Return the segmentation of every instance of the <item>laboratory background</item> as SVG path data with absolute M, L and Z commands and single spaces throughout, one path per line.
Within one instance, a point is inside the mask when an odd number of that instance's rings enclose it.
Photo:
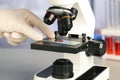
M 89 0 L 90 4 L 95 16 L 96 24 L 94 34 L 94 39 L 100 40 L 98 39 L 104 39 L 106 42 L 106 48 L 107 46 L 106 52 L 104 56 L 100 58 L 99 57 L 95 57 L 95 63 L 101 65 L 105 65 L 109 67 L 110 67 L 110 80 L 120 80 L 120 37 L 120 0 Z M 29 39 L 25 42 L 17 46 L 12 46 L 8 44 L 6 39 L 5 38 L 1 38 L 3 39 L 0 39 L 0 80 L 33 80 L 34 73 L 44 69 L 52 63 L 53 61 L 62 56 L 62 54 L 58 54 L 52 53 L 54 54 L 44 53 L 43 51 L 35 50 L 31 51 L 30 46 L 31 43 L 34 42 L 33 40 Z M 25 8 L 29 10 L 35 14 L 43 20 L 43 17 L 47 9 L 51 6 L 48 2 L 47 0 L 0 0 L 0 9 L 18 9 Z M 54 24 L 49 26 L 53 31 L 57 30 L 56 24 L 54 22 Z

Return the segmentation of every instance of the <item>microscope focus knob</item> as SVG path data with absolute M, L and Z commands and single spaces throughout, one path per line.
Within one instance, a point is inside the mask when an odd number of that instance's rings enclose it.
M 103 40 L 91 40 L 93 41 L 89 41 L 87 45 L 88 47 L 85 51 L 87 56 L 91 56 L 91 55 L 95 56 L 99 56 L 100 57 L 104 55 L 106 51 L 106 42 Z
M 73 76 L 73 64 L 70 60 L 66 59 L 57 59 L 53 64 L 53 71 L 52 75 L 54 78 L 61 79 L 66 79 L 74 77 Z

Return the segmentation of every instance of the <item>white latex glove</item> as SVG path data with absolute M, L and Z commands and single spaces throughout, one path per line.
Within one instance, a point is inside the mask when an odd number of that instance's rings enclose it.
M 28 10 L 24 9 L 21 9 L 17 10 L 0 10 L 0 38 L 5 37 L 7 39 L 8 43 L 12 45 L 16 45 L 20 44 L 20 43 L 25 41 L 29 38 L 30 38 L 36 41 L 41 40 L 43 39 L 42 35 L 37 31 L 34 28 L 34 26 L 40 29 L 40 31 L 41 31 L 47 36 L 50 38 L 54 38 L 55 37 L 53 32 L 45 25 L 43 21 L 38 18 L 38 17 Z

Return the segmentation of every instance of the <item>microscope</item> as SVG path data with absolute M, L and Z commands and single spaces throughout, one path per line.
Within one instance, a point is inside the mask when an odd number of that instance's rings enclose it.
M 40 41 L 34 42 L 31 45 L 31 49 L 41 50 L 46 51 L 54 52 L 63 54 L 63 57 L 53 62 L 49 67 L 42 71 L 35 74 L 34 76 L 34 80 L 109 80 L 109 68 L 105 66 L 99 65 L 95 65 L 94 62 L 94 56 L 98 56 L 100 57 L 104 55 L 105 53 L 106 48 L 105 41 L 103 40 L 95 40 L 93 39 L 95 24 L 95 19 L 91 8 L 88 0 L 48 0 L 49 4 L 53 5 L 51 6 L 53 7 L 48 8 L 44 17 L 44 22 L 49 25 L 53 24 L 57 19 L 58 31 L 55 31 L 55 38 L 53 39 L 49 39 L 47 38 Z

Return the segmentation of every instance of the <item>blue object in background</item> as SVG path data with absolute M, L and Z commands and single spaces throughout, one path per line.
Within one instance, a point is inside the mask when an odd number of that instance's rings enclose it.
M 94 34 L 94 39 L 97 40 L 102 40 L 102 38 L 101 34 Z

